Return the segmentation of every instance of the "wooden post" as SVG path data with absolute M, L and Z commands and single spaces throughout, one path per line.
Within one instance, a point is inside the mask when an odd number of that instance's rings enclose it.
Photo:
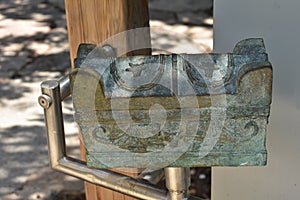
M 76 55 L 79 44 L 84 43 L 99 44 L 110 37 L 121 32 L 135 28 L 144 27 L 149 27 L 149 21 L 148 0 L 87 0 L 89 1 L 81 0 L 65 0 L 65 4 L 67 20 L 68 32 L 70 47 L 70 52 L 72 64 Z M 86 195 L 86 200 L 133 200 L 133 198 L 124 195 L 89 183 L 85 183 Z M 135 52 L 133 54 L 147 55 L 151 54 L 150 49 L 143 49 Z M 150 37 L 150 32 L 143 37 L 151 44 Z M 84 148 L 81 144 L 81 150 L 84 160 Z M 135 173 L 129 175 L 133 176 L 137 176 L 137 169 Z M 132 55 L 132 51 L 131 53 L 127 55 Z

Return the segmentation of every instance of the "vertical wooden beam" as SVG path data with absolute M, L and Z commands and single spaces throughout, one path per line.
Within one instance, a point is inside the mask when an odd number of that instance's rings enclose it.
M 149 21 L 148 0 L 87 0 L 89 1 L 81 0 L 65 0 L 66 16 L 67 18 L 68 34 L 70 46 L 70 52 L 72 64 L 76 55 L 79 44 L 84 43 L 100 44 L 105 40 L 121 32 L 136 28 L 145 27 L 149 27 Z M 132 198 L 89 183 L 85 183 L 86 193 L 86 200 L 134 200 Z M 128 55 L 138 55 L 136 54 L 144 55 L 151 54 L 150 49 L 144 49 L 128 53 Z M 150 33 L 144 35 L 146 42 L 148 39 L 149 47 L 151 43 L 150 38 Z M 84 160 L 84 149 L 81 144 L 81 150 Z M 130 176 L 137 176 L 137 173 L 134 173 Z
M 69 41 L 70 45 L 70 51 L 72 62 L 76 56 L 78 46 L 82 43 L 86 43 L 99 44 L 105 40 L 121 32 L 135 28 L 145 27 L 149 27 L 149 21 L 148 0 L 88 0 L 90 1 L 78 0 L 74 1 L 70 0 L 65 0 Z M 142 55 L 151 53 L 150 51 L 141 50 L 136 53 Z M 145 40 L 149 40 L 149 46 L 150 44 L 150 33 L 145 36 Z

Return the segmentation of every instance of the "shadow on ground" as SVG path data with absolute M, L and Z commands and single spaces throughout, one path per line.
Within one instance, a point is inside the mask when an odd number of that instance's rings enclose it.
M 21 189 L 23 180 L 22 179 L 36 172 L 40 167 L 44 167 L 48 164 L 47 151 L 47 143 L 45 135 L 45 131 L 43 127 L 39 126 L 13 126 L 15 127 L 8 128 L 1 131 L 0 138 L 0 151 L 5 155 L 0 157 L 1 169 L 0 196 L 9 193 L 13 192 L 13 188 Z

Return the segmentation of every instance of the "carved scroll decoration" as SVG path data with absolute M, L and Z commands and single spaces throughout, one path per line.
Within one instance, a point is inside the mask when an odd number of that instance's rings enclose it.
M 117 68 L 115 60 L 111 63 L 110 68 L 110 73 L 112 76 L 115 83 L 120 87 L 126 90 L 133 91 L 138 91 L 149 90 L 157 85 L 160 81 L 163 75 L 164 71 L 164 61 L 163 56 L 160 56 L 160 63 L 157 75 L 150 81 L 150 83 L 145 84 L 138 87 L 134 87 L 127 84 L 125 82 L 120 76 Z M 145 63 L 137 64 L 129 63 L 130 68 L 125 69 L 125 71 L 132 71 L 133 73 L 133 77 L 137 77 L 140 76 L 141 69 L 142 70 L 146 68 L 142 65 Z M 139 65 L 139 72 L 133 70 L 135 69 L 131 67 L 135 65 Z

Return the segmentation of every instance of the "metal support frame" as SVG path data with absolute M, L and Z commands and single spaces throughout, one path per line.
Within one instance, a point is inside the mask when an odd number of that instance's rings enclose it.
M 190 178 L 189 175 L 189 168 L 165 168 L 166 182 L 169 193 L 165 190 L 155 187 L 155 186 L 112 171 L 100 169 L 94 169 L 88 168 L 85 162 L 69 157 L 66 152 L 65 136 L 61 102 L 70 95 L 70 83 L 69 76 L 65 76 L 59 80 L 51 80 L 42 82 L 41 86 L 42 94 L 38 99 L 39 104 L 44 108 L 44 112 L 48 139 L 48 147 L 51 166 L 53 169 L 78 178 L 107 188 L 139 199 L 158 200 L 162 200 L 166 199 L 173 200 L 187 199 L 188 197 L 188 190 Z M 198 199 L 194 197 L 190 197 L 189 199 Z
M 166 186 L 169 191 L 168 198 L 168 199 L 173 200 L 178 200 L 187 199 L 189 196 L 188 191 L 190 184 L 190 170 L 189 168 L 169 167 L 164 169 L 165 173 L 166 181 Z

